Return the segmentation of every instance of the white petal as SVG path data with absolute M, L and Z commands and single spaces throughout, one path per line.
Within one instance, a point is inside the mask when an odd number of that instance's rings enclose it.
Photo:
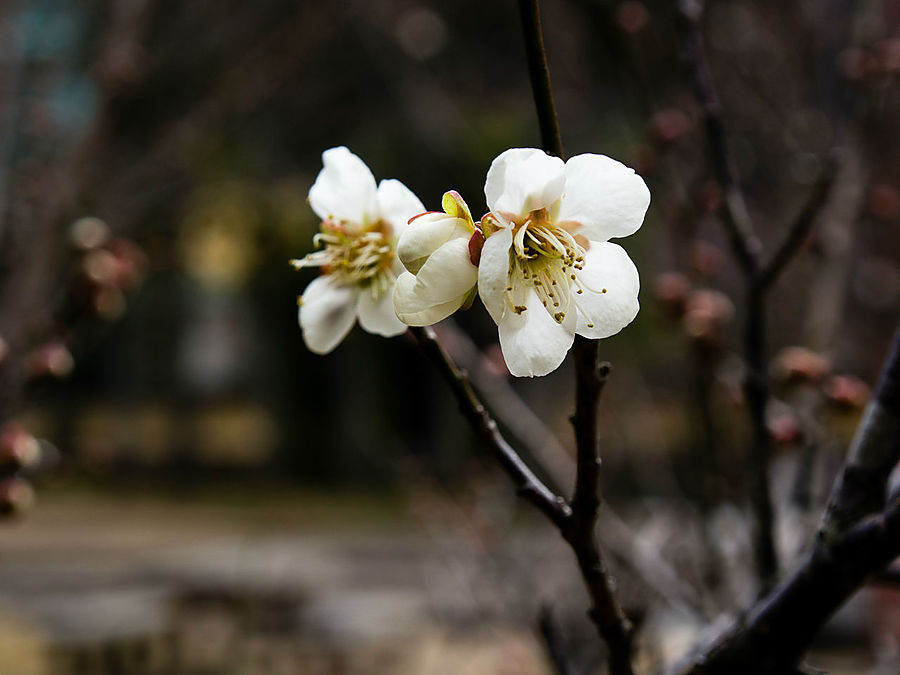
M 573 296 L 579 306 L 577 333 L 590 338 L 605 338 L 617 333 L 634 319 L 638 312 L 639 275 L 636 267 L 622 247 L 608 242 L 591 242 L 586 254 L 584 268 L 578 273 L 578 279 L 584 289 L 583 294 Z
M 473 265 L 470 258 L 467 238 L 458 237 L 446 242 L 431 255 L 416 275 L 416 293 L 426 301 L 433 303 L 445 302 L 468 293 L 478 280 L 478 268 Z
M 453 237 L 469 237 L 472 233 L 469 229 L 465 220 L 442 213 L 427 213 L 414 219 L 403 232 L 399 240 L 397 250 L 398 256 L 406 269 L 413 273 L 417 273 L 428 257 L 442 245 Z
M 503 355 L 511 374 L 515 376 L 541 376 L 553 371 L 561 364 L 574 340 L 575 328 L 575 316 L 570 312 L 562 324 L 558 324 L 548 313 L 533 289 L 529 289 L 526 304 L 527 309 L 520 314 L 510 311 L 506 313 L 499 325 L 500 344 Z
M 343 340 L 354 324 L 356 315 L 356 291 L 354 287 L 335 284 L 330 276 L 324 275 L 313 280 L 304 291 L 298 317 L 306 346 L 314 353 L 325 354 L 331 351 Z
M 487 238 L 482 249 L 480 262 L 478 268 L 478 291 L 484 305 L 495 322 L 499 324 L 502 318 L 506 304 L 505 295 L 509 282 L 509 256 L 513 238 L 512 229 L 506 228 L 494 233 Z
M 566 189 L 557 218 L 558 222 L 576 222 L 582 225 L 580 233 L 590 240 L 605 241 L 614 237 L 623 237 L 634 233 L 641 225 L 650 202 L 650 193 L 642 178 L 627 166 L 606 156 L 594 154 L 583 154 L 570 158 L 566 163 Z
M 364 162 L 345 147 L 341 146 L 324 151 L 322 155 L 323 167 L 308 194 L 311 208 L 323 220 L 331 219 L 360 224 L 366 224 L 377 215 L 376 186 L 374 177 Z
M 443 303 L 433 304 L 425 300 L 415 291 L 416 285 L 416 279 L 414 275 L 407 272 L 399 277 L 395 286 L 393 299 L 394 307 L 398 317 L 407 325 L 418 326 L 432 325 L 446 318 L 459 309 L 465 299 L 465 295 L 455 298 Z
M 395 237 L 399 236 L 405 229 L 409 220 L 413 217 L 426 211 L 419 198 L 401 182 L 394 179 L 381 180 L 376 195 L 381 218 L 393 227 Z
M 401 334 L 406 330 L 406 326 L 397 316 L 394 310 L 392 298 L 392 289 L 377 295 L 373 294 L 371 289 L 364 288 L 359 291 L 357 306 L 357 311 L 361 327 L 367 332 L 385 337 L 391 337 Z
M 523 216 L 533 210 L 549 207 L 562 196 L 565 185 L 565 165 L 561 158 L 548 155 L 540 149 L 518 148 L 505 151 L 495 158 L 488 172 L 485 185 L 485 195 L 489 209 L 500 214 Z

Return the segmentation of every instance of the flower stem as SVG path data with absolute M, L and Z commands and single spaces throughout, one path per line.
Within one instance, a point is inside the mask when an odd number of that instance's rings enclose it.
M 597 341 L 576 336 L 573 350 L 576 367 L 576 410 L 573 419 L 577 449 L 577 475 L 570 515 L 559 529 L 575 555 L 591 601 L 590 617 L 609 650 L 609 670 L 612 675 L 632 675 L 631 654 L 633 630 L 613 591 L 613 583 L 606 569 L 596 535 L 596 525 L 600 504 L 598 491 L 599 471 L 599 458 L 597 450 L 597 405 L 609 367 L 606 363 L 602 371 L 598 361 Z M 519 5 L 530 77 L 541 133 L 543 150 L 564 159 L 563 151 L 543 40 L 538 0 L 520 0 Z
M 550 154 L 563 158 L 564 155 L 551 85 L 549 72 L 543 40 L 538 0 L 519 0 L 519 4 L 529 72 L 541 135 L 543 149 Z

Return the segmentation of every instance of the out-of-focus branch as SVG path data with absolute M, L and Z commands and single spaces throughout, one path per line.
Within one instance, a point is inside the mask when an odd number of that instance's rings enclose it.
M 678 22 L 684 48 L 684 59 L 692 80 L 696 98 L 702 110 L 711 165 L 723 192 L 722 219 L 729 237 L 732 252 L 742 271 L 746 293 L 746 317 L 743 337 L 746 366 L 745 395 L 752 428 L 752 440 L 747 453 L 749 499 L 754 516 L 753 533 L 755 567 L 762 591 L 766 591 L 774 581 L 778 568 L 777 554 L 774 542 L 774 516 L 768 474 L 771 452 L 771 443 L 765 416 L 769 393 L 765 349 L 765 295 L 801 247 L 828 198 L 835 179 L 835 167 L 830 163 L 814 187 L 802 211 L 789 228 L 786 237 L 768 263 L 761 262 L 761 244 L 755 232 L 734 168 L 734 162 L 727 146 L 720 103 L 703 43 L 701 26 L 704 4 L 701 0 L 678 0 Z
M 763 591 L 769 588 L 777 572 L 778 564 L 774 540 L 774 518 L 768 476 L 771 443 L 765 420 L 765 409 L 769 394 L 765 365 L 765 311 L 763 294 L 757 289 L 756 280 L 759 271 L 761 246 L 753 227 L 726 142 L 720 102 L 714 84 L 703 42 L 701 27 L 704 3 L 700 0 L 678 0 L 678 21 L 684 49 L 684 60 L 693 82 L 695 95 L 703 113 L 710 160 L 717 180 L 723 191 L 722 219 L 729 237 L 732 252 L 742 271 L 747 292 L 747 312 L 744 330 L 744 349 L 747 371 L 744 388 L 752 430 L 752 440 L 747 452 L 748 496 L 754 517 L 752 536 L 757 577 Z
M 494 419 L 487 410 L 472 387 L 466 374 L 457 367 L 438 340 L 431 327 L 410 327 L 410 331 L 416 339 L 421 349 L 437 367 L 455 395 L 461 411 L 482 441 L 493 453 L 504 470 L 514 482 L 520 495 L 534 505 L 552 522 L 559 528 L 563 528 L 572 512 L 563 498 L 555 494 L 538 478 L 501 434 Z
M 498 419 L 509 432 L 547 472 L 551 488 L 572 484 L 575 475 L 573 458 L 555 435 L 509 383 L 509 374 L 497 372 L 489 357 L 485 355 L 466 333 L 451 321 L 444 321 L 432 327 L 438 338 L 453 356 L 457 364 L 468 372 L 472 383 Z
M 900 445 L 896 442 L 900 431 L 900 335 L 898 331 L 882 374 L 875 398 L 867 410 L 843 469 L 834 486 L 830 503 L 812 550 L 795 572 L 755 605 L 738 624 L 675 671 L 680 675 L 738 675 L 765 672 L 787 672 L 801 657 L 827 618 L 873 575 L 881 571 L 900 554 L 900 496 L 893 495 L 885 506 L 888 475 L 900 459 Z
M 720 102 L 714 83 L 705 50 L 700 26 L 704 3 L 700 0 L 678 0 L 678 14 L 682 36 L 685 62 L 691 76 L 696 98 L 701 107 L 710 157 L 717 181 L 723 190 L 722 215 L 729 237 L 731 248 L 745 274 L 754 274 L 759 267 L 761 244 L 755 233 L 743 193 L 737 180 L 733 160 L 727 146 Z
M 571 505 L 571 514 L 561 532 L 575 554 L 592 603 L 590 616 L 609 651 L 609 670 L 612 675 L 632 675 L 631 657 L 633 629 L 614 594 L 612 581 L 605 568 L 596 535 L 596 524 L 600 504 L 598 492 L 597 406 L 609 366 L 601 372 L 598 362 L 597 342 L 576 336 L 573 351 L 576 367 L 576 410 L 573 422 L 575 429 L 577 451 L 576 484 Z M 540 125 L 544 151 L 562 158 L 563 152 L 543 41 L 538 0 L 520 0 L 519 5 L 533 94 Z
M 760 269 L 755 282 L 759 292 L 764 292 L 773 285 L 788 264 L 798 252 L 810 233 L 830 195 L 836 178 L 837 168 L 834 162 L 829 162 L 824 169 L 812 189 L 803 208 L 789 228 L 786 237 L 774 254 L 769 262 Z
M 557 675 L 575 675 L 575 669 L 563 646 L 563 637 L 551 608 L 545 605 L 541 608 L 538 618 L 537 629 L 548 657 Z

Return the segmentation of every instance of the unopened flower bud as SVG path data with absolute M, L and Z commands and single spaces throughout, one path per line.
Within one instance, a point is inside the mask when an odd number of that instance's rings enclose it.
M 700 343 L 711 347 L 718 346 L 722 339 L 721 328 L 732 319 L 734 314 L 734 306 L 730 299 L 721 292 L 710 289 L 697 289 L 689 293 L 686 302 L 683 324 L 685 330 L 688 335 Z
M 21 424 L 14 422 L 8 422 L 0 428 L 0 469 L 13 470 L 32 467 L 40 461 L 40 444 Z
M 16 476 L 0 480 L 0 516 L 7 516 L 20 515 L 27 512 L 33 507 L 35 500 L 35 493 L 29 482 Z
M 32 377 L 49 376 L 59 378 L 65 377 L 70 374 L 74 366 L 74 360 L 71 353 L 63 343 L 58 341 L 52 341 L 38 347 L 30 352 L 26 359 L 26 369 Z
M 658 275 L 654 284 L 654 296 L 669 319 L 679 319 L 684 315 L 687 296 L 690 289 L 690 283 L 685 275 L 677 272 L 669 272 Z
M 793 346 L 782 349 L 776 356 L 774 361 L 775 377 L 783 383 L 819 382 L 830 373 L 830 363 L 824 356 L 805 347 Z
M 791 445 L 799 443 L 802 439 L 803 433 L 799 423 L 795 416 L 790 414 L 782 414 L 767 420 L 767 427 L 773 442 L 777 445 Z
M 828 379 L 824 387 L 824 392 L 828 400 L 840 408 L 850 410 L 855 410 L 863 408 L 870 397 L 870 389 L 863 381 L 856 377 L 847 375 L 834 375 Z

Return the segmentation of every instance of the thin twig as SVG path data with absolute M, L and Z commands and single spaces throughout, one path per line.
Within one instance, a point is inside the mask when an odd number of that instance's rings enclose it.
M 631 653 L 633 629 L 613 592 L 596 536 L 596 525 L 600 507 L 599 486 L 599 458 L 597 444 L 597 408 L 602 391 L 611 368 L 608 363 L 598 363 L 597 341 L 577 336 L 573 349 L 576 375 L 576 406 L 572 420 L 576 441 L 576 484 L 571 502 L 572 514 L 563 535 L 574 551 L 593 602 L 591 616 L 610 651 L 610 672 L 615 673 L 631 673 Z
M 677 17 L 684 48 L 684 60 L 691 77 L 696 97 L 703 112 L 707 143 L 712 167 L 723 194 L 721 214 L 733 254 L 743 272 L 747 309 L 743 338 L 747 373 L 744 389 L 752 430 L 752 439 L 746 456 L 748 476 L 747 483 L 748 496 L 753 514 L 752 533 L 755 566 L 761 592 L 768 591 L 779 569 L 774 538 L 774 516 L 768 474 L 771 452 L 771 441 L 766 423 L 765 413 L 769 395 L 765 351 L 765 285 L 759 284 L 761 244 L 755 232 L 727 144 L 720 103 L 703 43 L 701 24 L 704 6 L 702 0 L 679 0 Z M 799 245 L 790 236 L 767 269 L 767 284 L 772 282 Z M 812 223 L 800 218 L 797 235 Z
M 699 0 L 679 0 L 679 21 L 683 38 L 684 60 L 691 75 L 696 98 L 702 109 L 706 136 L 713 168 L 718 182 L 723 191 L 722 214 L 733 252 L 745 274 L 754 274 L 758 268 L 761 244 L 755 233 L 743 193 L 737 180 L 733 160 L 727 146 L 720 102 L 714 83 L 704 47 L 700 24 L 703 12 L 703 2 Z
M 778 278 L 784 269 L 797 253 L 807 238 L 830 195 L 836 176 L 836 165 L 830 161 L 822 172 L 814 186 L 802 210 L 789 229 L 785 238 L 768 263 L 761 268 L 756 278 L 756 284 L 761 291 L 768 290 Z
M 557 622 L 552 610 L 548 605 L 543 605 L 540 610 L 538 618 L 537 628 L 546 652 L 547 656 L 557 675 L 575 675 L 575 669 L 569 657 L 563 644 L 564 640 Z
M 556 495 L 538 478 L 501 434 L 496 423 L 473 389 L 465 372 L 458 369 L 439 341 L 431 327 L 411 327 L 410 330 L 422 350 L 438 368 L 453 391 L 462 412 L 482 441 L 494 454 L 501 466 L 512 479 L 520 495 L 538 508 L 552 522 L 559 528 L 564 528 L 571 510 L 562 497 Z

